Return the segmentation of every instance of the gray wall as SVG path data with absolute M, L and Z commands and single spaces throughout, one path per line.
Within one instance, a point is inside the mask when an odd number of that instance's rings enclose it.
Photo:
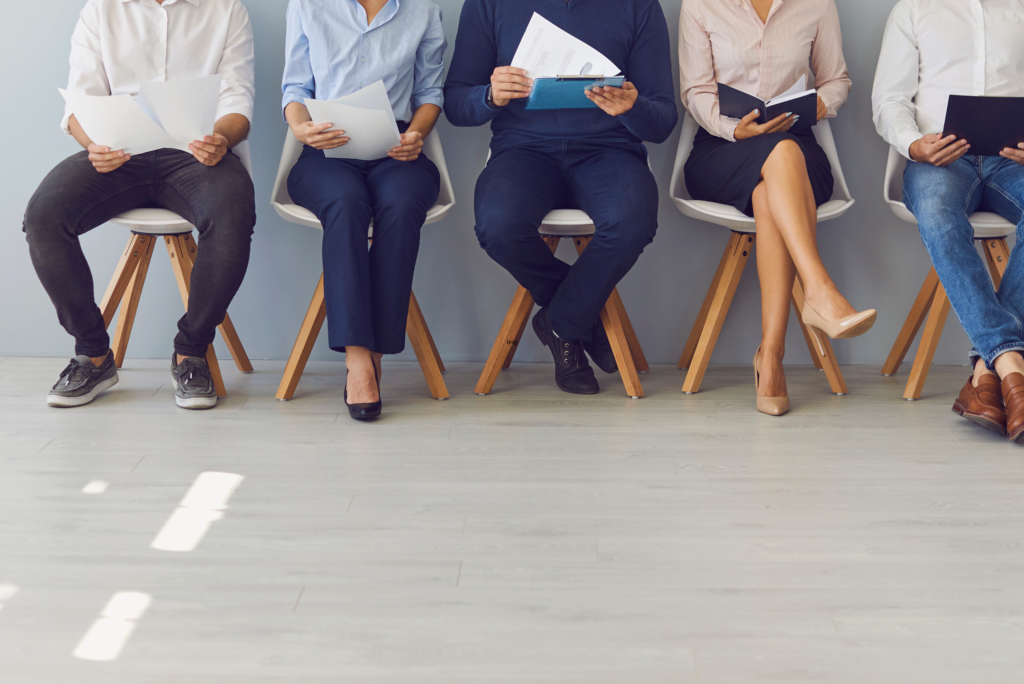
M 77 148 L 58 128 L 62 104 L 57 88 L 66 85 L 69 38 L 84 0 L 47 0 L 44 12 L 38 3 L 12 3 L 6 13 L 9 30 L 0 45 L 0 91 L 9 94 L 0 114 L 0 129 L 5 132 L 5 157 L 0 186 L 0 355 L 68 356 L 73 342 L 63 331 L 31 266 L 21 230 L 22 213 L 29 197 L 50 168 Z M 887 148 L 874 131 L 870 116 L 870 90 L 884 25 L 894 0 L 838 0 L 853 88 L 851 99 L 832 124 L 855 205 L 843 218 L 822 225 L 820 236 L 822 256 L 838 285 L 856 307 L 877 307 L 880 321 L 867 336 L 834 344 L 841 362 L 879 365 L 885 358 L 930 265 L 915 228 L 896 219 L 881 199 L 881 184 Z M 259 218 L 248 275 L 230 311 L 251 357 L 281 359 L 287 357 L 320 272 L 320 232 L 283 222 L 268 204 L 285 130 L 279 114 L 279 82 L 283 64 L 284 0 L 245 0 L 253 21 L 257 46 L 257 110 L 253 133 Z M 415 288 L 442 355 L 448 361 L 480 361 L 486 356 L 515 289 L 514 281 L 479 249 L 473 233 L 473 186 L 486 157 L 488 129 L 454 129 L 442 119 L 440 129 L 459 204 L 445 220 L 424 230 Z M 665 196 L 679 134 L 651 151 L 652 164 L 662 189 L 659 236 L 619 288 L 650 361 L 674 363 L 705 294 L 729 235 L 722 229 L 681 216 Z M 181 305 L 166 256 L 155 254 L 128 355 L 153 358 L 168 355 Z M 755 267 L 751 259 L 712 362 L 748 364 L 759 339 L 759 296 Z M 85 236 L 82 242 L 95 276 L 97 297 L 101 297 L 128 237 L 124 228 L 106 225 Z M 952 315 L 935 361 L 963 364 L 969 341 Z M 811 360 L 796 325 L 790 324 L 788 361 L 805 364 Z M 453 44 L 462 0 L 436 0 L 443 10 L 446 32 Z M 546 353 L 530 333 L 517 359 L 542 360 Z M 680 0 L 663 0 L 674 44 Z M 323 334 L 313 358 L 340 358 L 327 348 Z M 563 245 L 558 255 L 571 260 L 571 246 Z

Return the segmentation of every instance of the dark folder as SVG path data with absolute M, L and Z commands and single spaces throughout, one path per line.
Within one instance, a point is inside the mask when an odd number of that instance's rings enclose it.
M 781 102 L 771 100 L 765 101 L 719 82 L 718 91 L 720 113 L 725 116 L 741 119 L 756 109 L 761 113 L 756 122 L 762 125 L 781 115 L 791 112 L 801 117 L 789 130 L 799 130 L 815 125 L 817 121 L 817 90 L 806 91 L 793 98 L 780 98 Z
M 945 121 L 943 128 L 943 137 L 954 135 L 959 139 L 965 139 L 970 145 L 969 155 L 998 156 L 1003 149 L 1008 147 L 1016 149 L 1018 144 L 1024 142 L 1024 97 L 997 97 L 949 95 Z

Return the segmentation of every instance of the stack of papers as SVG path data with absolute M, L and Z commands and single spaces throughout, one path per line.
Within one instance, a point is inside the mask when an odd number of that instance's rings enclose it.
M 597 50 L 558 27 L 537 13 L 534 13 L 514 56 L 510 66 L 525 69 L 530 79 L 549 78 L 564 76 L 602 76 L 609 77 L 619 75 L 621 70 L 609 59 Z
M 142 83 L 137 100 L 126 94 L 114 96 L 92 96 L 61 90 L 61 94 L 84 131 L 94 143 L 135 155 L 166 148 L 190 152 L 188 145 L 213 133 L 221 83 L 220 74 L 197 79 L 163 82 Z
M 312 120 L 315 124 L 332 123 L 334 128 L 328 130 L 343 130 L 350 141 L 341 147 L 325 150 L 325 155 L 330 158 L 361 160 L 374 160 L 386 157 L 391 149 L 401 144 L 401 138 L 395 117 L 384 82 L 380 80 L 346 97 L 328 101 L 304 99 Z

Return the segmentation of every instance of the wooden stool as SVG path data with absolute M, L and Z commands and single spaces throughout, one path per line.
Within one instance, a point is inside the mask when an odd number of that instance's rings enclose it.
M 904 324 L 881 371 L 884 376 L 892 376 L 897 372 L 919 330 L 927 317 L 922 337 L 903 396 L 908 402 L 920 398 L 951 304 L 933 266 L 929 272 Z M 998 215 L 990 212 L 976 212 L 967 218 L 974 229 L 975 242 L 981 242 L 995 288 L 999 287 L 1010 253 L 1005 239 L 1015 232 L 1015 226 Z M 903 173 L 907 160 L 893 148 L 889 148 L 884 185 L 884 199 L 896 216 L 909 223 L 917 224 L 916 218 L 903 201 Z
M 301 326 L 276 395 L 277 400 L 286 401 L 292 399 L 314 345 L 326 318 L 323 273 L 320 279 Z M 441 401 L 450 397 L 443 378 L 444 366 L 414 293 L 411 294 L 407 323 L 407 332 L 432 396 Z M 294 202 L 288 193 L 287 179 L 302 150 L 302 144 L 288 131 L 272 196 L 272 204 L 279 215 L 288 222 L 322 230 L 322 226 L 315 214 Z M 438 203 L 428 211 L 424 225 L 435 223 L 444 218 L 455 204 L 454 193 L 439 136 L 435 130 L 425 139 L 423 152 L 439 169 L 441 184 Z M 372 223 L 367 237 L 372 241 Z
M 648 371 L 649 367 L 617 290 L 615 288 L 601 312 L 601 320 L 609 339 L 627 395 L 635 399 L 644 396 L 638 373 Z M 535 304 L 529 292 L 519 286 L 496 339 L 475 390 L 478 395 L 490 395 L 499 372 L 510 366 Z M 579 255 L 593 238 L 594 226 L 585 212 L 577 210 L 557 210 L 548 214 L 539 231 L 553 254 L 562 238 L 572 239 Z

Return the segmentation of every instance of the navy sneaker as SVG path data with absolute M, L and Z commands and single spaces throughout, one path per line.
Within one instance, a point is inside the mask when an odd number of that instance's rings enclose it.
M 90 403 L 102 392 L 117 384 L 118 380 L 117 370 L 112 351 L 108 351 L 107 359 L 97 368 L 87 356 L 76 356 L 62 372 L 59 379 L 47 396 L 48 406 L 67 408 L 80 406 Z
M 208 364 L 204 358 L 192 357 L 186 357 L 180 364 L 176 363 L 177 353 L 172 355 L 172 383 L 175 389 L 175 398 L 177 406 L 188 409 L 209 409 L 215 407 L 218 399 L 216 390 Z

